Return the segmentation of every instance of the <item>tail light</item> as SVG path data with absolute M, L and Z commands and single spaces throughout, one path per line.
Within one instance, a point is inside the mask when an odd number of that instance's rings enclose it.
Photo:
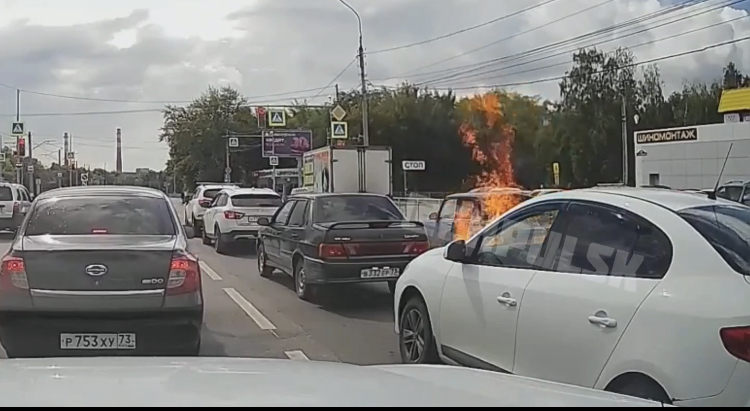
M 734 328 L 727 328 L 721 329 L 720 334 L 722 342 L 726 350 L 733 356 L 743 361 L 750 362 L 750 327 L 738 327 Z
M 18 202 L 14 202 L 13 205 L 13 213 L 15 214 L 19 212 L 20 208 L 20 203 Z
M 404 254 L 415 255 L 419 255 L 429 250 L 429 242 L 416 242 L 406 243 L 404 249 Z
M 2 260 L 0 264 L 0 291 L 8 292 L 9 291 L 25 291 L 29 289 L 28 279 L 25 269 L 25 264 L 23 259 L 19 257 L 15 257 L 7 254 Z
M 173 256 L 171 263 L 169 275 L 167 283 L 167 295 L 177 295 L 191 293 L 199 291 L 201 287 L 201 276 L 200 267 L 196 258 L 189 254 L 184 252 L 176 252 Z
M 238 220 L 244 217 L 244 214 L 242 213 L 237 212 L 233 211 L 224 211 L 224 217 L 227 219 L 234 220 Z
M 199 203 L 200 206 L 206 208 L 210 207 L 212 200 L 208 199 L 200 199 L 198 203 Z
M 319 247 L 319 257 L 323 259 L 334 259 L 347 258 L 347 254 L 345 249 L 343 245 L 339 244 L 321 244 Z

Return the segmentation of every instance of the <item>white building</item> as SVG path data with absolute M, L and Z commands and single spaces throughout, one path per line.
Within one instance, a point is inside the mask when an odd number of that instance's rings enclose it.
M 731 180 L 750 180 L 750 122 L 733 122 L 728 123 L 635 132 L 635 163 L 636 185 L 664 185 L 677 189 L 703 189 L 714 188 L 731 145 L 732 149 L 720 182 L 724 183 Z

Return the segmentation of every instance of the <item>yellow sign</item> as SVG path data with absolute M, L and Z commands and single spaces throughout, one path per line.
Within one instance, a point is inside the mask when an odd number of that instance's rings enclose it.
M 553 173 L 554 185 L 559 187 L 560 183 L 560 176 L 559 163 L 555 162 L 554 164 L 553 162 Z

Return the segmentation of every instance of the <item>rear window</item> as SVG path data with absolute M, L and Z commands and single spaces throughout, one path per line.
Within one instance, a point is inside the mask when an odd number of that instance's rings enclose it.
M 375 220 L 382 221 L 400 221 L 404 220 L 403 213 L 387 198 L 376 196 L 332 196 L 319 198 L 315 200 L 315 213 L 314 220 L 318 223 L 330 223 L 330 222 Z
M 78 235 L 101 234 L 124 235 L 176 235 L 176 230 L 172 215 L 165 201 L 161 199 L 137 197 L 101 196 L 97 197 L 86 197 L 64 198 L 44 201 L 38 204 L 30 217 L 24 235 Z
M 237 207 L 279 207 L 282 203 L 281 197 L 276 195 L 240 194 L 242 195 L 236 195 L 231 197 L 232 204 Z
M 727 186 L 717 192 L 717 197 L 728 199 L 732 201 L 739 202 L 743 190 L 743 186 Z
M 733 269 L 743 275 L 750 275 L 750 208 L 742 206 L 712 206 L 689 209 L 678 213 L 704 237 Z
M 13 201 L 13 195 L 12 190 L 10 187 L 6 186 L 0 186 L 0 201 Z
M 223 189 L 224 188 L 219 188 L 215 189 L 208 189 L 203 192 L 202 197 L 212 199 L 216 197 Z

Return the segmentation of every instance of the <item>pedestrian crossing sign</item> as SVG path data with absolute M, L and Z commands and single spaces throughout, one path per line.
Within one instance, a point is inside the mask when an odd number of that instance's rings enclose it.
M 348 139 L 348 123 L 343 121 L 331 121 L 332 139 Z
M 22 122 L 13 122 L 12 125 L 11 130 L 11 134 L 14 135 L 23 135 L 25 134 L 25 130 L 24 123 Z
M 269 119 L 267 124 L 271 127 L 282 127 L 286 126 L 286 114 L 285 110 L 271 109 L 268 112 Z

